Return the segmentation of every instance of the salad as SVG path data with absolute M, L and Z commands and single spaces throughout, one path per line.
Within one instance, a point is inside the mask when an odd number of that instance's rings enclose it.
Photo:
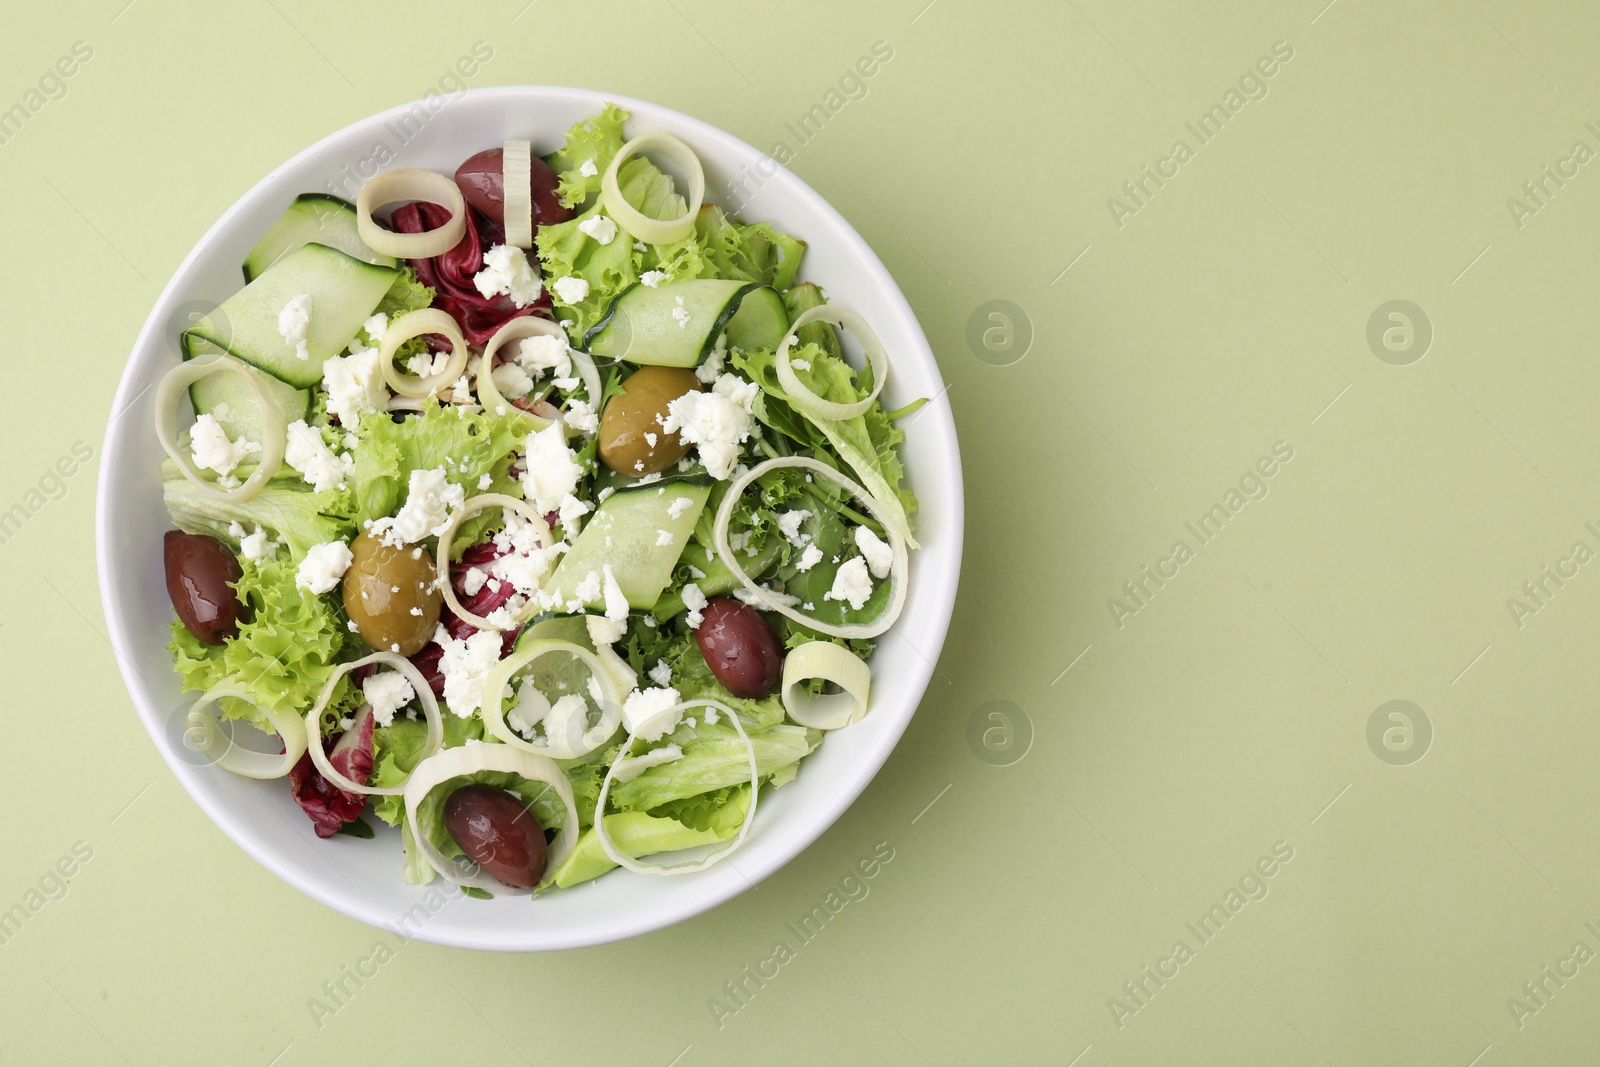
M 894 625 L 905 597 L 915 498 L 905 483 L 896 422 L 923 402 L 888 412 L 880 402 L 889 356 L 868 323 L 798 276 L 806 243 L 765 223 L 747 223 L 706 202 L 702 165 L 687 144 L 659 131 L 624 140 L 625 112 L 608 106 L 542 158 L 529 141 L 509 140 L 466 159 L 453 176 L 409 168 L 378 173 L 351 203 L 319 192 L 298 197 L 243 261 L 244 287 L 180 335 L 184 360 L 159 383 L 155 429 L 164 449 L 165 576 L 176 615 L 169 647 L 183 687 L 201 694 L 187 713 L 188 741 L 224 771 L 284 780 L 318 836 L 374 837 L 374 820 L 400 828 L 406 882 L 448 881 L 472 896 L 537 893 L 580 884 L 618 867 L 657 875 L 687 874 L 728 858 L 751 832 L 763 796 L 793 780 L 827 734 L 869 713 L 873 641 Z M 846 339 L 861 349 L 860 370 L 846 359 Z

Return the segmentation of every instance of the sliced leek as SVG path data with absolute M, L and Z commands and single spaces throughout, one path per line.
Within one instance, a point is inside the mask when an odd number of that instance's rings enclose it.
M 835 643 L 814 641 L 796 647 L 786 655 L 783 666 L 781 695 L 784 706 L 790 718 L 799 725 L 822 730 L 838 729 L 858 721 L 867 714 L 871 676 L 869 666 L 858 656 Z M 820 679 L 838 686 L 840 693 L 816 695 L 805 690 L 805 682 Z
M 427 726 L 427 732 L 423 750 L 423 758 L 430 756 L 440 749 L 443 739 L 443 725 L 438 704 L 427 681 L 415 665 L 405 658 L 388 651 L 379 651 L 358 660 L 340 664 L 330 677 L 314 707 L 307 713 L 304 724 L 306 746 L 317 769 L 331 784 L 347 792 L 363 795 L 403 795 L 404 784 L 386 787 L 377 787 L 355 782 L 334 768 L 323 749 L 321 733 L 321 717 L 340 679 L 349 672 L 368 665 L 380 664 L 390 667 L 404 676 L 421 704 Z
M 384 333 L 381 344 L 379 362 L 386 384 L 396 393 L 402 396 L 416 398 L 426 397 L 441 389 L 449 387 L 462 377 L 469 359 L 468 345 L 456 321 L 445 311 L 434 308 L 424 308 L 409 312 L 390 323 Z M 452 346 L 451 358 L 442 371 L 424 377 L 398 371 L 394 365 L 394 356 L 404 342 L 425 334 L 437 334 L 446 337 Z
M 508 321 L 485 344 L 476 369 L 476 390 L 479 401 L 486 411 L 498 415 L 515 414 L 521 417 L 533 432 L 547 428 L 549 421 L 515 406 L 505 399 L 494 382 L 492 373 L 499 350 L 507 344 L 535 336 L 558 337 L 563 343 L 567 343 L 567 335 L 560 325 L 548 320 L 531 316 L 521 316 Z M 599 379 L 592 362 L 585 357 L 580 369 L 587 368 L 584 378 L 586 388 L 590 387 L 590 375 L 594 376 L 591 396 L 598 395 Z M 579 354 L 572 352 L 573 358 Z
M 884 505 L 856 482 L 818 460 L 802 456 L 771 458 L 734 479 L 724 497 L 714 521 L 713 537 L 718 556 L 744 588 L 746 601 L 767 610 L 775 611 L 812 630 L 829 636 L 854 639 L 875 637 L 891 628 L 902 611 L 906 594 L 908 559 L 906 541 L 893 524 L 886 520 Z M 799 467 L 836 482 L 861 503 L 884 526 L 892 552 L 890 576 L 891 588 L 888 603 L 877 617 L 867 623 L 835 625 L 810 617 L 794 609 L 792 598 L 781 596 L 757 584 L 745 570 L 729 543 L 729 524 L 744 491 L 750 484 L 770 470 Z
M 455 778 L 485 771 L 513 773 L 528 781 L 543 783 L 555 792 L 565 809 L 561 828 L 547 850 L 546 873 L 557 871 L 575 845 L 579 837 L 578 816 L 569 782 L 559 766 L 548 757 L 501 744 L 472 743 L 459 747 L 446 749 L 419 762 L 405 786 L 406 825 L 417 848 L 430 867 L 451 883 L 487 891 L 497 895 L 528 895 L 531 889 L 511 887 L 484 873 L 464 858 L 450 859 L 421 832 L 417 822 L 418 807 L 432 789 Z
M 460 603 L 450 578 L 451 550 L 455 534 L 465 518 L 485 508 L 497 506 L 514 511 L 534 528 L 538 535 L 541 549 L 548 549 L 553 541 L 548 524 L 534 508 L 523 500 L 500 494 L 482 494 L 466 499 L 461 507 L 455 510 L 438 536 L 436 554 L 436 573 L 443 578 L 441 590 L 445 604 L 455 613 L 479 629 L 505 630 L 518 628 L 537 611 L 537 601 L 530 597 L 517 618 L 509 625 L 500 625 L 466 610 Z
M 277 707 L 257 705 L 254 697 L 242 687 L 225 682 L 203 694 L 188 711 L 188 740 L 217 766 L 237 775 L 258 779 L 271 779 L 285 776 L 306 752 L 307 742 L 304 724 L 297 714 Z M 280 738 L 284 747 L 283 754 L 271 754 L 248 749 L 234 743 L 231 735 L 225 735 L 212 707 L 221 698 L 241 699 L 258 707 Z
M 525 249 L 531 248 L 534 243 L 531 166 L 532 146 L 527 140 L 506 140 L 503 145 L 502 162 L 504 224 L 506 243 Z
M 257 376 L 263 373 L 230 355 L 214 353 L 189 360 L 169 371 L 158 384 L 155 405 L 156 434 L 164 450 L 187 480 L 209 495 L 228 503 L 244 503 L 256 496 L 267 481 L 281 468 L 286 441 L 285 417 Z M 179 444 L 176 423 L 180 402 L 193 383 L 212 374 L 224 372 L 242 374 L 254 394 L 261 417 L 261 448 L 255 469 L 243 483 L 232 489 L 225 489 L 202 476 L 189 455 Z
M 713 708 L 725 715 L 735 728 L 746 747 L 749 759 L 751 789 L 748 810 L 737 834 L 730 842 L 700 860 L 672 865 L 643 864 L 616 846 L 607 830 L 604 816 L 610 788 L 618 776 L 618 768 L 626 763 L 621 757 L 611 765 L 603 782 L 596 807 L 593 826 L 594 832 L 606 854 L 614 862 L 636 873 L 669 876 L 693 873 L 706 869 L 727 858 L 744 843 L 756 815 L 758 799 L 758 768 L 755 750 L 736 713 L 726 705 L 713 699 L 696 699 L 681 703 L 667 710 L 677 713 L 700 707 Z M 626 756 L 631 750 L 637 731 L 630 732 L 621 749 L 622 756 Z
M 651 244 L 671 244 L 682 240 L 692 233 L 705 193 L 704 171 L 698 157 L 684 142 L 669 134 L 655 131 L 640 135 L 625 144 L 612 159 L 602 178 L 601 187 L 601 202 L 607 214 L 633 237 Z M 645 151 L 652 151 L 679 167 L 688 183 L 687 210 L 681 217 L 670 220 L 657 220 L 644 215 L 627 202 L 618 183 L 618 170 L 628 159 Z
M 869 410 L 884 386 L 889 368 L 887 353 L 881 341 L 863 317 L 849 310 L 831 305 L 818 305 L 805 311 L 795 319 L 780 345 L 775 356 L 775 367 L 778 379 L 794 406 L 817 419 L 838 421 L 856 418 Z M 800 329 L 808 324 L 819 321 L 829 323 L 853 334 L 863 346 L 865 359 L 872 372 L 872 390 L 866 398 L 846 405 L 821 398 L 799 380 L 791 364 L 790 351 Z
M 484 680 L 481 714 L 488 733 L 512 748 L 558 759 L 573 759 L 585 756 L 611 739 L 621 719 L 621 699 L 617 676 L 597 654 L 573 642 L 556 639 L 525 641 L 511 656 L 497 664 Z M 512 679 L 539 659 L 551 653 L 566 654 L 582 662 L 589 669 L 594 685 L 589 693 L 601 709 L 601 719 L 592 728 L 587 725 L 587 715 L 568 712 L 553 718 L 550 698 L 527 679 L 512 693 Z M 546 727 L 545 741 L 529 741 L 507 724 L 505 706 L 509 692 L 519 704 L 532 704 L 529 726 L 543 721 Z M 631 669 L 625 684 L 635 684 Z
M 364 183 L 357 196 L 357 230 L 362 242 L 375 252 L 404 259 L 429 259 L 450 251 L 466 233 L 466 204 L 460 189 L 452 179 L 436 172 L 417 169 L 398 169 L 381 173 Z M 442 227 L 420 233 L 399 233 L 380 226 L 372 215 L 382 206 L 402 202 L 422 201 L 436 204 L 450 211 L 452 216 Z

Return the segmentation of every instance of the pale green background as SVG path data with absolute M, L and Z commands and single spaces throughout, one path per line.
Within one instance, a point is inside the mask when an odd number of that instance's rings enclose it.
M 345 123 L 421 94 L 479 38 L 496 52 L 472 84 L 581 84 L 662 101 L 768 148 L 880 39 L 895 56 L 792 165 L 856 224 L 897 276 L 935 346 L 962 437 L 968 495 L 966 573 L 940 671 L 905 739 L 860 801 L 818 843 L 756 890 L 679 927 L 601 950 L 496 957 L 410 944 L 319 1029 L 306 1002 L 380 937 L 281 884 L 223 836 L 176 785 L 130 707 L 103 632 L 92 557 L 93 469 L 0 549 L 6 734 L 0 909 L 11 906 L 79 839 L 95 857 L 0 955 L 0 1059 L 88 1063 L 516 1062 L 563 1063 L 1059 1063 L 1482 1064 L 1594 1062 L 1600 965 L 1590 964 L 1519 1030 L 1505 1002 L 1600 922 L 1595 626 L 1600 564 L 1589 564 L 1519 630 L 1505 602 L 1600 520 L 1594 243 L 1600 232 L 1600 165 L 1590 164 L 1519 230 L 1505 202 L 1600 120 L 1592 6 L 1500 0 L 1251 2 L 993 5 L 967 0 L 748 6 L 717 0 L 574 4 L 419 4 L 248 0 L 222 15 L 168 0 L 12 7 L 0 40 L 0 106 L 9 106 L 77 39 L 95 56 L 0 154 L 9 399 L 0 508 L 11 505 L 78 439 L 97 449 L 126 352 L 161 286 L 210 222 L 273 165 Z M 1105 602 L 1280 439 L 1295 459 L 1121 630 Z M 720 1030 L 706 1004 L 882 840 L 896 857 L 828 929 Z M 1105 202 L 1169 145 L 1280 39 L 1295 58 L 1120 230 Z M 1106 1002 L 1177 939 L 1279 840 L 1295 855 L 1233 922 L 1119 1030 Z M 1364 340 L 1369 314 L 1396 297 L 1425 308 L 1436 334 L 1426 358 L 1406 368 L 1379 362 Z M 1368 715 L 1397 697 L 1422 706 L 1436 733 L 1425 760 L 1393 767 L 1368 750 Z M 968 348 L 968 316 L 990 298 L 1024 308 L 1036 337 L 1022 362 L 995 368 Z M 1020 763 L 989 766 L 967 744 L 968 718 L 991 699 L 1021 706 L 1037 734 Z

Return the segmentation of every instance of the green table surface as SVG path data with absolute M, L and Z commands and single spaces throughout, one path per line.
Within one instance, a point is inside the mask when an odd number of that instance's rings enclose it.
M 30 920 L 0 946 L 0 1058 L 7 1062 L 280 1064 L 350 1062 L 704 1063 L 1591 1064 L 1600 996 L 1600 780 L 1596 776 L 1600 506 L 1595 244 L 1600 228 L 1600 84 L 1591 53 L 1600 18 L 1584 5 L 1483 0 L 985 4 L 972 0 L 746 5 L 723 1 L 349 5 L 272 0 L 209 8 L 165 0 L 99 0 L 11 10 L 0 43 L 0 105 L 29 115 L 0 145 L 9 406 L 0 510 L 22 503 L 31 517 L 0 544 L 0 655 L 6 682 L 0 911 L 22 903 Z M 853 221 L 903 285 L 938 354 L 963 443 L 968 531 L 961 593 L 934 683 L 899 747 L 861 799 L 817 843 L 758 888 L 690 922 L 618 945 L 554 955 L 493 956 L 396 941 L 307 899 L 247 858 L 183 794 L 134 715 L 105 637 L 93 559 L 94 490 L 103 430 L 126 353 L 163 283 L 210 223 L 269 169 L 318 137 L 435 86 L 478 41 L 494 51 L 469 82 L 590 85 L 675 106 L 773 150 Z M 789 930 L 874 851 L 893 856 L 810 942 Z M 893 53 L 869 81 L 849 77 L 873 48 Z M 803 143 L 790 128 L 820 104 L 828 120 Z

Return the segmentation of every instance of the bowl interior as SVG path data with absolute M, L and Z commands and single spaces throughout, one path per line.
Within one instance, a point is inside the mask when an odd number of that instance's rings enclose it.
M 575 89 L 512 87 L 475 90 L 374 115 L 328 137 L 269 174 L 218 221 L 181 265 L 153 309 L 129 359 L 108 425 L 97 511 L 97 545 L 104 605 L 114 647 L 135 705 L 166 760 L 190 794 L 227 834 L 281 878 L 349 916 L 436 943 L 481 949 L 542 950 L 601 943 L 641 933 L 691 916 L 746 889 L 796 855 L 842 813 L 887 758 L 922 696 L 942 644 L 954 598 L 961 548 L 961 479 L 953 425 L 936 362 L 909 307 L 882 264 L 846 221 L 806 185 L 743 142 L 687 116 L 647 103 Z M 916 527 L 923 549 L 913 554 L 907 605 L 901 620 L 881 641 L 873 662 L 872 710 L 864 721 L 829 736 L 791 784 L 763 799 L 751 836 L 733 860 L 696 875 L 666 879 L 617 871 L 581 889 L 528 899 L 465 900 L 437 883 L 432 891 L 402 883 L 399 832 L 380 827 L 379 840 L 317 839 L 282 781 L 256 782 L 213 769 L 182 743 L 185 711 L 193 697 L 181 694 L 165 648 L 171 614 L 161 568 L 160 538 L 170 524 L 159 494 L 161 453 L 152 429 L 154 383 L 179 360 L 175 337 L 194 311 L 223 300 L 242 286 L 241 259 L 297 193 L 321 190 L 353 198 L 360 183 L 380 167 L 417 166 L 450 173 L 466 156 L 511 137 L 529 138 L 541 154 L 558 146 L 564 129 L 613 101 L 630 111 L 629 134 L 658 129 L 677 134 L 699 153 L 707 174 L 707 200 L 733 207 L 747 220 L 767 220 L 809 242 L 802 275 L 872 322 L 891 354 L 893 368 L 883 396 L 891 409 L 920 396 L 940 398 L 907 424 L 906 463 L 922 507 Z

